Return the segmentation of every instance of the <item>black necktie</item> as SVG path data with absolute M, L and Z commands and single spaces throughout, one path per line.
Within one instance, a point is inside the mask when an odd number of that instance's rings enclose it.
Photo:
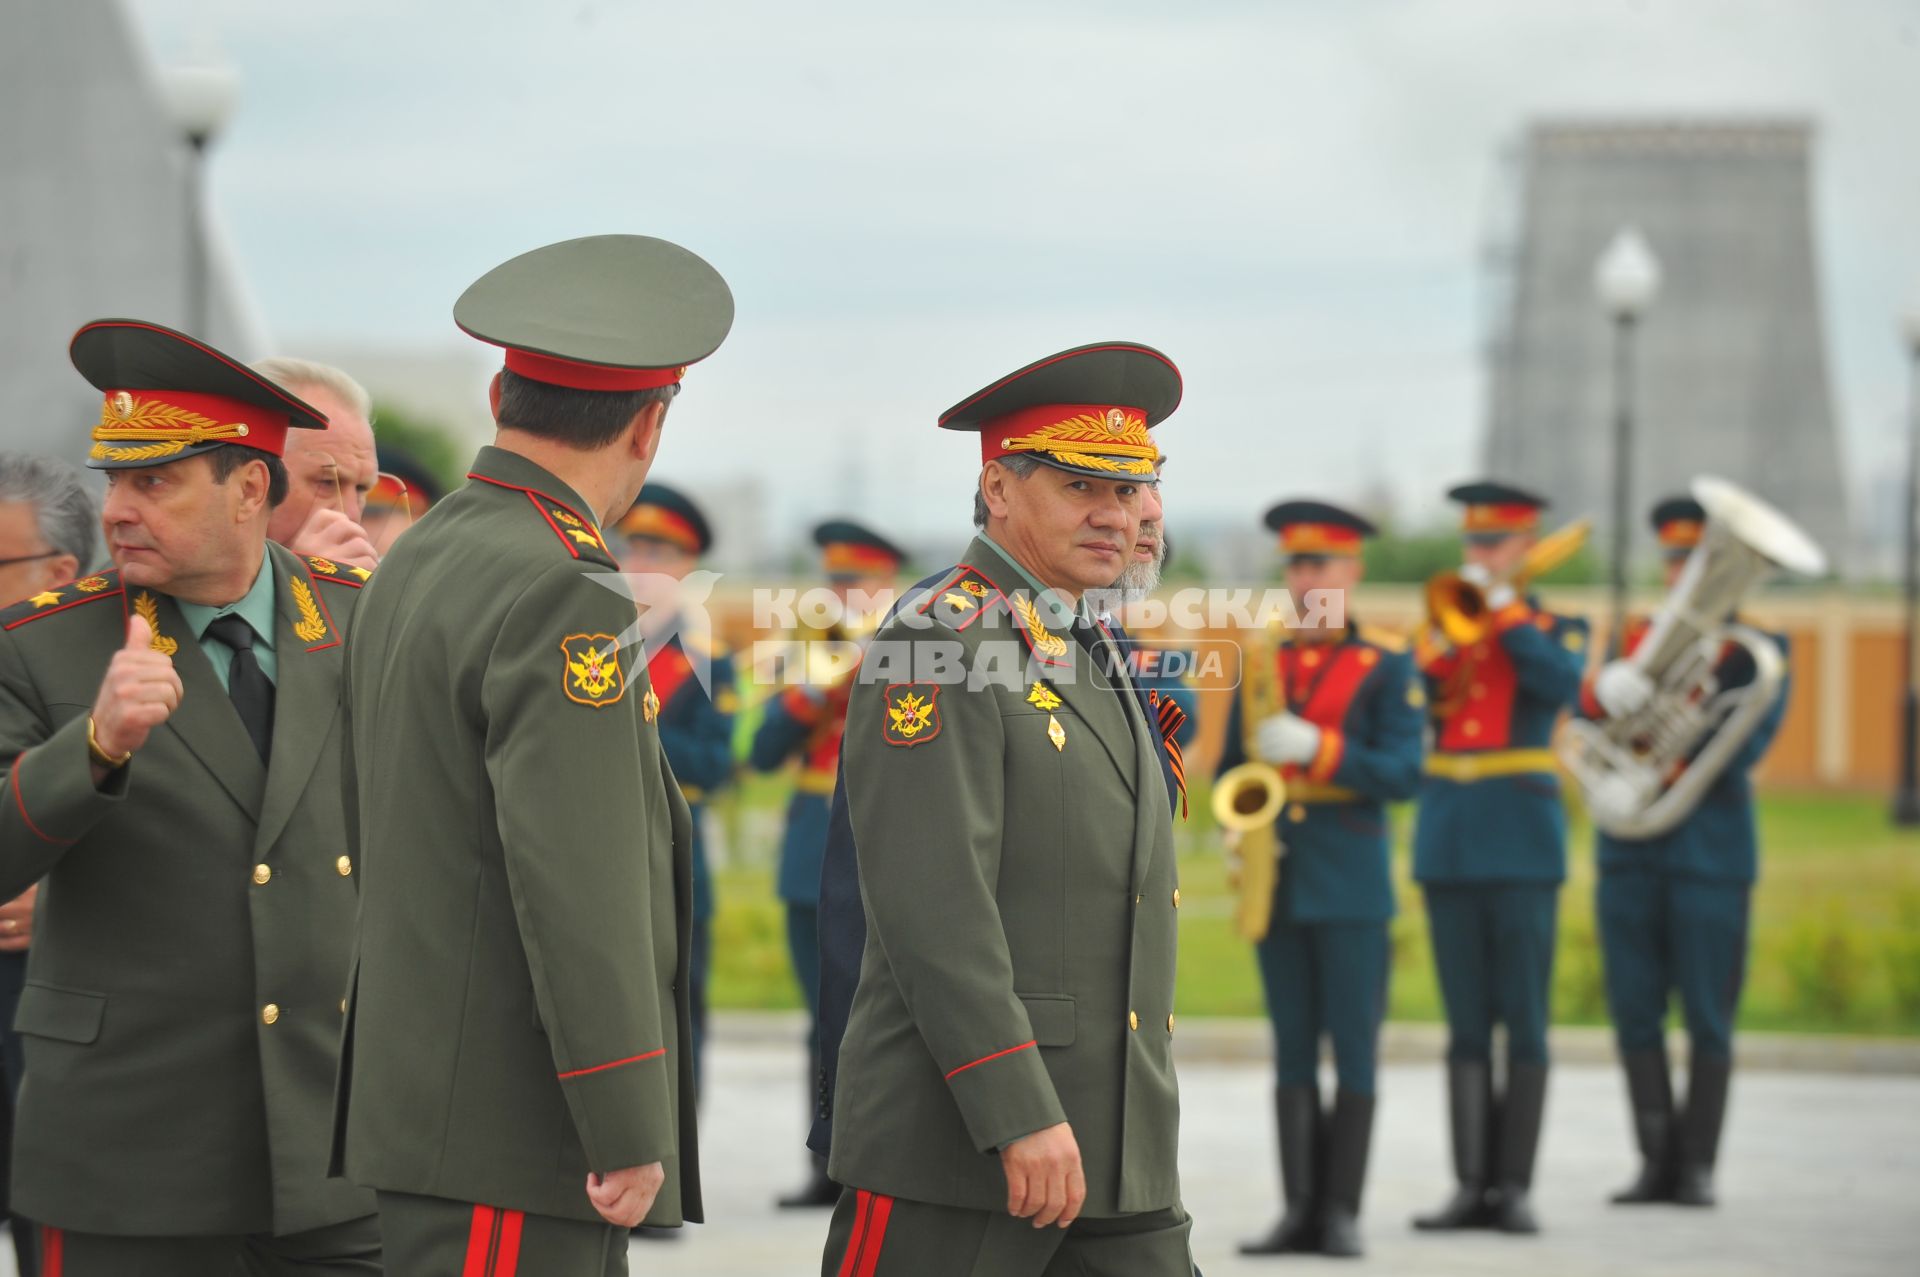
M 213 618 L 205 631 L 233 651 L 229 672 L 228 691 L 237 711 L 263 762 L 269 758 L 274 718 L 274 687 L 263 671 L 253 651 L 255 632 L 248 622 L 234 613 Z

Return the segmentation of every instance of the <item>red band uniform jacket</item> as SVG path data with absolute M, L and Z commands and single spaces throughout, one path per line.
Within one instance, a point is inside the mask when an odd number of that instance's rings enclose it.
M 1169 808 L 1158 738 L 1123 672 L 1109 679 L 1070 631 L 1070 618 L 1041 614 L 1018 570 L 981 538 L 958 568 L 884 627 L 867 653 L 849 706 L 843 770 L 869 935 L 841 1053 L 829 1169 L 836 1182 L 897 1198 L 1002 1212 L 1007 1188 L 997 1151 L 1012 1140 L 1067 1120 L 1085 1163 L 1088 1218 L 1140 1213 L 1177 1205 L 1178 1095 L 1172 1055 L 1177 890 Z
M 303 1232 L 372 1213 L 372 1195 L 326 1176 L 329 1115 L 359 878 L 342 819 L 340 692 L 345 633 L 365 571 L 298 557 L 269 542 L 277 605 L 275 711 L 270 764 L 263 764 L 215 671 L 171 597 L 123 584 L 116 571 L 87 576 L 0 613 L 0 759 L 8 789 L 0 806 L 0 889 L 7 899 L 43 877 L 26 984 L 16 1016 L 28 1062 L 14 1130 L 13 1208 L 36 1221 L 66 1230 L 124 1235 L 218 1235 Z M 104 671 L 125 640 L 128 614 L 144 614 L 181 677 L 183 697 L 174 714 L 97 790 L 91 778 L 86 726 Z
M 636 610 L 594 523 L 567 486 L 531 461 L 492 447 L 481 449 L 467 486 L 437 505 L 396 546 L 359 609 L 348 687 L 354 826 L 365 864 L 352 1000 L 337 1109 L 337 1163 L 351 1179 L 371 1187 L 599 1223 L 585 1192 L 586 1175 L 663 1161 L 667 1176 L 647 1223 L 664 1226 L 701 1218 L 686 976 L 692 920 L 689 808 L 663 755 L 644 648 L 617 642 L 634 630 Z

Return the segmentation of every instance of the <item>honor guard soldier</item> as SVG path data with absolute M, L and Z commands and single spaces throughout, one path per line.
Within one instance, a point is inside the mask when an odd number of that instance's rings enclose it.
M 692 880 L 693 922 L 689 978 L 695 1079 L 702 1079 L 702 1049 L 706 1031 L 711 919 L 715 909 L 714 890 L 704 842 L 705 803 L 731 780 L 734 769 L 732 735 L 739 706 L 733 657 L 712 634 L 704 618 L 692 618 L 673 601 L 665 599 L 642 613 L 641 628 L 647 643 L 649 682 L 661 701 L 657 720 L 662 747 L 689 808 L 692 825 Z M 618 555 L 625 572 L 683 583 L 713 543 L 709 523 L 698 506 L 678 489 L 650 480 L 615 530 L 625 542 Z
M 1436 618 L 1419 635 L 1415 657 L 1426 681 L 1433 735 L 1418 799 L 1413 874 L 1423 889 L 1436 968 L 1448 1021 L 1447 1088 L 1457 1191 L 1439 1211 L 1414 1221 L 1423 1230 L 1493 1227 L 1523 1234 L 1539 1230 L 1529 1197 L 1546 1092 L 1549 1009 L 1559 885 L 1564 881 L 1566 821 L 1551 736 L 1561 713 L 1577 700 L 1588 640 L 1585 621 L 1551 614 L 1524 587 L 1540 569 L 1537 531 L 1544 499 L 1504 483 L 1478 482 L 1454 487 L 1448 496 L 1464 505 L 1465 567 L 1444 588 L 1428 587 Z M 1506 1070 L 1497 1099 L 1490 1056 L 1494 1024 L 1506 1030 Z
M 628 1228 L 701 1218 L 688 983 L 691 912 L 691 814 L 660 748 L 660 694 L 650 685 L 633 600 L 598 529 L 628 511 L 644 483 L 684 370 L 717 348 L 731 325 L 733 300 L 722 278 L 694 253 L 656 238 L 607 234 L 538 248 L 490 271 L 462 294 L 453 315 L 463 330 L 506 351 L 495 385 L 496 443 L 479 451 L 466 486 L 443 500 L 398 542 L 360 611 L 348 689 L 357 837 L 366 862 L 335 1156 L 349 1178 L 378 1189 L 391 1268 L 412 1275 L 625 1274 Z
M 1159 764 L 1160 739 L 1083 593 L 1111 586 L 1130 561 L 1158 449 L 1148 434 L 1180 401 L 1180 375 L 1159 351 L 1118 341 L 1067 351 L 1010 373 L 945 412 L 942 427 L 980 432 L 987 525 L 959 563 L 901 608 L 868 648 L 850 703 L 843 772 L 870 938 L 839 1060 L 831 1153 L 832 1179 L 847 1186 L 831 1223 L 822 1271 L 867 1277 L 1078 1274 L 1190 1277 L 1189 1222 L 1179 1200 L 1173 994 L 1177 896 L 1170 810 Z
M 369 572 L 299 557 L 266 539 L 270 511 L 288 492 L 281 459 L 289 429 L 322 429 L 319 411 L 220 352 L 160 325 L 117 319 L 86 324 L 71 341 L 73 364 L 105 397 L 87 464 L 108 473 L 102 520 L 114 568 L 46 589 L 0 614 L 0 751 L 8 792 L 0 809 L 0 900 L 45 879 L 17 1025 L 26 1042 L 26 1075 L 14 1139 L 15 1207 L 43 1225 L 42 1272 L 73 1277 L 143 1273 L 197 1277 L 211 1272 L 375 1274 L 382 1270 L 373 1196 L 324 1173 L 358 879 L 341 815 L 343 635 Z
M 1732 1032 L 1746 966 L 1750 896 L 1758 859 L 1751 772 L 1765 754 L 1784 716 L 1789 686 L 1784 677 L 1772 705 L 1697 806 L 1675 828 L 1652 838 L 1631 840 L 1599 832 L 1597 909 L 1608 1000 L 1642 1164 L 1637 1179 L 1611 1199 L 1620 1204 L 1667 1202 L 1693 1206 L 1713 1206 L 1713 1175 L 1732 1071 Z M 1603 667 L 1582 695 L 1582 711 L 1594 718 L 1630 715 L 1647 706 L 1657 691 L 1647 675 L 1625 657 Z M 1666 559 L 1666 582 L 1672 590 L 1702 534 L 1707 512 L 1690 497 L 1675 497 L 1656 504 L 1651 518 Z M 1677 1111 L 1664 1040 L 1668 1007 L 1677 993 L 1690 1037 L 1685 1105 Z M 1728 642 L 1713 673 L 1719 690 L 1731 691 L 1755 681 L 1754 657 L 1742 646 Z M 1624 653 L 1635 652 L 1649 625 L 1638 617 L 1626 627 Z M 1769 635 L 1785 655 L 1787 639 Z
M 769 701 L 752 742 L 748 761 L 757 771 L 772 772 L 794 762 L 798 768 L 780 847 L 777 888 L 786 911 L 790 961 L 808 1007 L 808 1092 L 810 1099 L 820 1074 L 819 1034 L 820 988 L 819 909 L 823 859 L 852 678 L 851 671 L 826 683 L 807 679 L 781 691 Z M 801 630 L 797 639 L 808 646 L 865 642 L 880 618 L 870 613 L 871 603 L 890 592 L 906 555 L 886 538 L 850 520 L 833 520 L 819 524 L 812 532 L 831 591 L 844 611 L 843 619 L 824 630 Z M 828 1177 L 825 1155 L 812 1153 L 808 1183 L 777 1202 L 783 1208 L 831 1207 L 839 1198 L 839 1187 Z
M 1394 912 L 1387 802 L 1410 799 L 1419 785 L 1426 702 L 1403 637 L 1355 622 L 1349 602 L 1362 574 L 1362 541 L 1376 530 L 1366 519 L 1326 502 L 1299 500 L 1276 504 L 1265 517 L 1286 556 L 1286 581 L 1297 606 L 1319 590 L 1340 625 L 1275 632 L 1273 641 L 1251 645 L 1245 659 L 1264 668 L 1246 675 L 1233 702 L 1221 765 L 1223 775 L 1252 758 L 1268 767 L 1245 774 L 1271 784 L 1271 768 L 1279 768 L 1285 796 L 1276 831 L 1283 849 L 1265 929 L 1255 945 L 1277 1048 L 1276 1110 L 1285 1214 L 1267 1235 L 1240 1248 L 1245 1255 L 1313 1251 L 1344 1257 L 1363 1253 L 1357 1222 L 1375 1111 L 1377 1038 L 1385 1012 L 1390 964 L 1389 924 Z M 1320 1102 L 1318 1068 L 1322 1036 L 1331 1038 L 1338 1082 L 1329 1117 Z

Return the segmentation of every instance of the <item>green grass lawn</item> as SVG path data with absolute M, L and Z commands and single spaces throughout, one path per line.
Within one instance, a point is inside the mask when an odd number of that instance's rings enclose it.
M 1777 794 L 1761 802 L 1762 876 L 1756 890 L 1749 978 L 1739 1022 L 1750 1029 L 1920 1035 L 1920 833 L 1890 828 L 1884 796 Z M 717 876 L 721 908 L 715 924 L 713 998 L 717 1007 L 793 1008 L 801 1001 L 789 969 L 781 908 L 773 893 L 771 865 L 785 791 L 779 778 L 752 777 L 713 810 L 710 818 L 734 855 Z M 1183 1015 L 1261 1015 L 1260 988 L 1250 949 L 1231 929 L 1232 902 L 1203 792 L 1193 795 L 1190 822 L 1178 828 L 1182 891 L 1179 1002 Z M 1559 1023 L 1600 1024 L 1606 1020 L 1594 919 L 1591 831 L 1577 814 L 1571 843 L 1573 874 L 1563 895 L 1553 1011 Z M 1434 1021 L 1442 1017 L 1418 891 L 1411 885 L 1407 848 L 1412 809 L 1397 812 L 1396 873 L 1402 911 L 1393 924 L 1392 1017 Z

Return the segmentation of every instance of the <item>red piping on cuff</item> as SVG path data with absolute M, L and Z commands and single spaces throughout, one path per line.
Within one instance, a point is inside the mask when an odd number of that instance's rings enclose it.
M 24 753 L 17 755 L 10 769 L 10 784 L 15 796 L 17 808 L 26 827 L 34 834 L 47 843 L 58 846 L 72 846 L 76 840 L 69 840 L 52 837 L 40 829 L 33 821 L 27 811 L 18 781 L 18 769 Z
M 949 1072 L 945 1076 L 945 1080 L 950 1080 L 957 1075 L 982 1064 L 1037 1046 L 1037 1040 L 1029 1042 L 997 1052 L 960 1066 Z
M 666 1048 L 660 1048 L 650 1052 L 598 1065 L 557 1074 L 558 1080 L 565 1080 L 663 1056 L 666 1054 Z
M 1325 782 L 1331 779 L 1344 755 L 1344 732 L 1323 726 L 1318 749 L 1307 773 L 1309 778 L 1317 782 Z

